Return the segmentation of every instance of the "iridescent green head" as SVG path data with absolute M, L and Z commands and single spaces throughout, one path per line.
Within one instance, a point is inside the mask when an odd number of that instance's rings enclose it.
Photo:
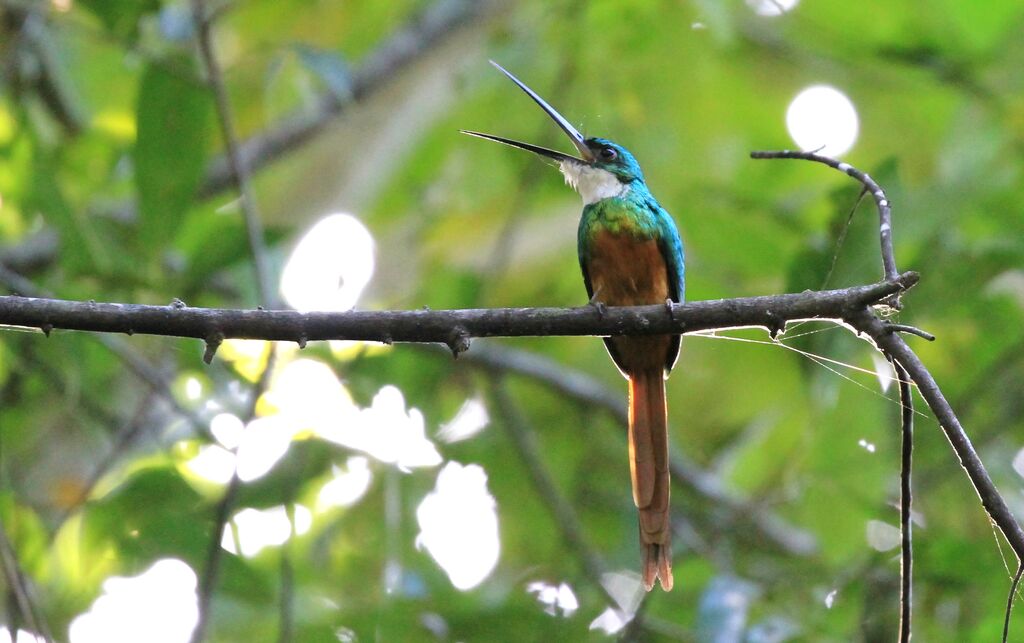
M 586 139 L 584 143 L 593 155 L 593 159 L 589 164 L 593 167 L 605 170 L 615 175 L 621 182 L 626 183 L 644 180 L 642 171 L 637 161 L 627 149 L 607 139 L 597 137 Z

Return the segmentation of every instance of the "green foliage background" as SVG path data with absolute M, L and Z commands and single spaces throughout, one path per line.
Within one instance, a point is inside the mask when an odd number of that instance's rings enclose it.
M 831 83 L 852 98 L 861 119 L 860 138 L 845 160 L 873 174 L 894 203 L 897 260 L 923 276 L 899 318 L 937 334 L 935 344 L 912 341 L 956 408 L 1008 503 L 1024 516 L 1021 476 L 1011 466 L 1022 445 L 1024 273 L 1024 7 L 1018 2 L 803 2 L 783 17 L 758 17 L 744 2 L 524 1 L 485 5 L 398 71 L 378 80 L 308 144 L 257 171 L 254 182 L 277 267 L 300 232 L 330 210 L 355 212 L 376 238 L 377 270 L 360 308 L 580 305 L 585 299 L 574 250 L 579 201 L 555 172 L 526 155 L 457 135 L 465 127 L 564 148 L 559 131 L 486 61 L 492 57 L 522 77 L 588 133 L 615 138 L 640 158 L 653 191 L 679 222 L 687 250 L 687 294 L 693 300 L 821 288 L 858 187 L 843 175 L 809 163 L 749 161 L 749 150 L 792 147 L 783 123 L 787 104 L 807 84 Z M 210 96 L 197 71 L 187 3 L 78 1 L 65 12 L 43 3 L 0 2 L 0 17 L 29 8 L 41 27 L 31 41 L 8 23 L 0 34 L 0 262 L 62 299 L 255 307 L 245 228 L 229 190 L 206 196 L 202 179 L 223 148 Z M 721 508 L 684 485 L 675 487 L 674 510 L 686 522 L 676 548 L 676 591 L 648 597 L 644 639 L 871 641 L 896 638 L 898 570 L 896 551 L 876 552 L 865 539 L 869 521 L 898 524 L 899 407 L 871 374 L 816 362 L 782 347 L 689 337 L 669 386 L 672 442 L 737 494 L 815 536 L 819 549 L 811 555 L 781 552 L 739 513 Z M 105 576 L 136 574 L 158 557 L 180 557 L 201 573 L 220 489 L 200 488 L 180 468 L 200 442 L 172 405 L 141 383 L 95 336 L 58 332 L 50 336 L 0 332 L 0 517 L 56 637 L 95 599 Z M 415 508 L 434 483 L 436 469 L 401 475 L 376 462 L 374 484 L 360 504 L 319 519 L 309 534 L 250 559 L 227 555 L 212 610 L 211 640 L 276 640 L 284 555 L 294 571 L 294 640 L 331 640 L 345 627 L 362 640 L 564 640 L 605 638 L 587 626 L 608 605 L 554 525 L 491 405 L 491 426 L 471 440 L 441 447 L 444 459 L 483 465 L 498 506 L 502 554 L 496 572 L 472 592 L 457 592 L 428 554 L 415 548 Z M 245 137 L 260 133 L 330 91 L 347 101 L 349 81 L 379 44 L 431 6 L 431 2 L 249 0 L 227 5 L 214 29 L 235 116 Z M 916 459 L 915 634 L 922 640 L 992 641 L 999 633 L 1009 576 L 991 525 L 934 420 L 919 416 Z M 528 379 L 509 375 L 506 382 L 542 446 L 544 463 L 577 512 L 591 542 L 614 569 L 635 569 L 638 559 L 622 429 L 614 418 Z M 489 376 L 442 353 L 401 346 L 340 360 L 312 345 L 306 355 L 328 360 L 362 405 L 384 384 L 396 384 L 426 417 L 429 437 L 471 396 L 490 400 Z M 243 489 L 239 509 L 310 498 L 347 451 L 315 441 L 297 442 L 269 478 Z M 183 407 L 182 381 L 193 375 L 221 394 L 240 376 L 224 359 L 207 368 L 195 342 L 132 337 L 128 344 L 163 369 Z M 625 397 L 625 388 L 596 338 L 543 338 L 500 342 L 588 374 Z M 880 274 L 873 210 L 858 209 L 828 286 L 873 282 Z M 790 341 L 801 350 L 873 370 L 870 348 L 840 328 Z M 581 607 L 568 618 L 550 616 L 524 588 L 533 580 L 571 583 Z M 399 527 L 385 522 L 385 479 L 400 491 Z M 404 581 L 394 594 L 383 590 L 385 561 L 400 560 Z M 111 452 L 117 457 L 86 501 L 76 495 Z M 116 447 L 120 430 L 138 428 L 128 449 Z M 424 626 L 426 614 L 439 616 L 447 634 Z

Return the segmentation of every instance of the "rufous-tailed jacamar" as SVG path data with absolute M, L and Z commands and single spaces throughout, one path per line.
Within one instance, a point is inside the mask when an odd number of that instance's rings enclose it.
M 594 306 L 627 306 L 684 301 L 684 256 L 681 240 L 673 219 L 651 194 L 636 159 L 623 147 L 604 138 L 585 138 L 559 113 L 510 72 L 491 62 L 534 100 L 561 128 L 579 153 L 579 157 L 503 137 L 469 131 L 464 133 L 523 149 L 556 161 L 565 179 L 581 196 L 584 206 L 578 229 L 578 256 L 586 288 Z M 670 498 L 665 380 L 677 359 L 680 347 L 679 335 L 613 336 L 604 340 L 612 359 L 629 383 L 629 420 L 628 435 L 633 497 L 639 512 L 639 528 L 642 551 L 642 577 L 645 588 L 651 591 L 657 578 L 665 591 L 672 588 L 669 506 Z

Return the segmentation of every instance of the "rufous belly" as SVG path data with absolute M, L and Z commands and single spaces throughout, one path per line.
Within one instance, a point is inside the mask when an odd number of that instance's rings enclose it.
M 629 235 L 615 235 L 609 232 L 599 232 L 592 238 L 587 269 L 595 300 L 609 306 L 626 306 L 664 303 L 670 296 L 667 266 L 655 239 L 637 239 Z M 664 367 L 671 337 L 666 335 L 635 337 L 613 337 L 609 340 L 615 361 L 624 372 L 631 372 Z

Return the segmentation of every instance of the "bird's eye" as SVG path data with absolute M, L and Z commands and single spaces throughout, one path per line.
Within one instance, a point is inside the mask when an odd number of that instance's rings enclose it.
M 610 147 L 605 147 L 601 149 L 599 154 L 602 160 L 607 161 L 612 161 L 617 157 L 617 153 L 615 149 Z

